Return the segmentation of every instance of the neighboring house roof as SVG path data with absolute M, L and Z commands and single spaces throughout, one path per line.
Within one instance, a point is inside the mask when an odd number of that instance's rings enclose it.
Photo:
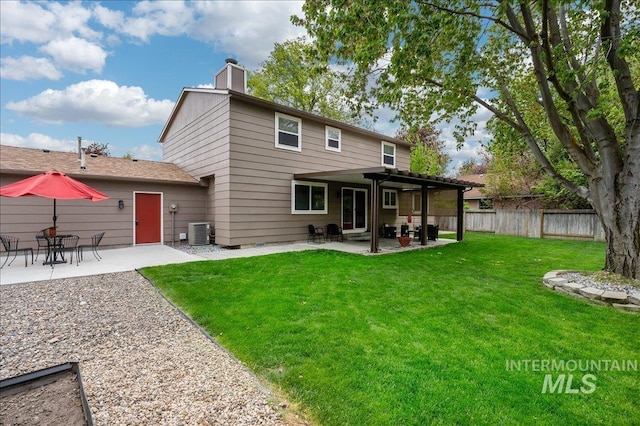
M 472 188 L 472 189 L 464 193 L 464 199 L 470 199 L 468 200 L 479 199 L 485 199 L 488 197 L 481 192 L 481 187 L 484 187 L 486 179 L 486 174 L 473 174 L 469 175 L 462 175 L 457 177 L 458 180 L 473 182 L 481 185 Z
M 114 180 L 127 180 L 187 184 L 200 185 L 199 181 L 172 163 L 130 159 L 104 156 L 94 157 L 90 155 L 85 156 L 85 170 L 81 169 L 77 153 L 44 150 L 0 145 L 0 172 L 5 173 L 11 173 L 23 175 L 31 175 L 54 169 L 74 177 L 84 177 Z
M 170 115 L 163 128 L 158 140 L 162 144 L 164 141 L 165 137 L 186 97 L 189 92 L 208 93 L 220 95 L 227 95 L 234 99 L 240 100 L 247 103 L 267 108 L 279 112 L 298 117 L 315 121 L 330 126 L 351 131 L 355 133 L 377 138 L 383 140 L 406 146 L 412 146 L 412 144 L 403 140 L 374 132 L 342 122 L 317 115 L 269 101 L 264 100 L 244 93 L 226 89 L 200 88 L 184 87 Z

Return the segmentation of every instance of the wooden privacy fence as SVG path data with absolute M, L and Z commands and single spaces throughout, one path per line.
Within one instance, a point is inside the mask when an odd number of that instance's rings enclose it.
M 466 210 L 464 222 L 466 231 L 487 232 L 505 235 L 511 235 L 540 238 L 581 239 L 599 241 L 604 241 L 605 236 L 597 216 L 593 210 Z

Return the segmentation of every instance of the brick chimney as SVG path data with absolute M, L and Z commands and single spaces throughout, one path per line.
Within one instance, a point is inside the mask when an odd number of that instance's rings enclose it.
M 247 93 L 247 73 L 245 69 L 238 65 L 237 60 L 230 58 L 225 60 L 226 64 L 215 76 L 215 89 L 228 89 L 243 93 Z

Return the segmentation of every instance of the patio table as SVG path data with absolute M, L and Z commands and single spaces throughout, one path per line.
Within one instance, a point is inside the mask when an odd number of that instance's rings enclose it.
M 62 247 L 62 242 L 64 238 L 72 235 L 58 234 L 54 236 L 45 236 L 47 243 L 47 255 L 45 261 L 42 265 L 49 265 L 66 263 L 63 253 L 54 250 L 55 248 Z M 58 253 L 60 256 L 58 259 Z

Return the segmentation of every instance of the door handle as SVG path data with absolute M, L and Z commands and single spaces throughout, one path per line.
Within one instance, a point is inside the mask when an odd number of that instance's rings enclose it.
M 137 227 L 139 223 L 138 220 L 135 220 L 135 224 Z

